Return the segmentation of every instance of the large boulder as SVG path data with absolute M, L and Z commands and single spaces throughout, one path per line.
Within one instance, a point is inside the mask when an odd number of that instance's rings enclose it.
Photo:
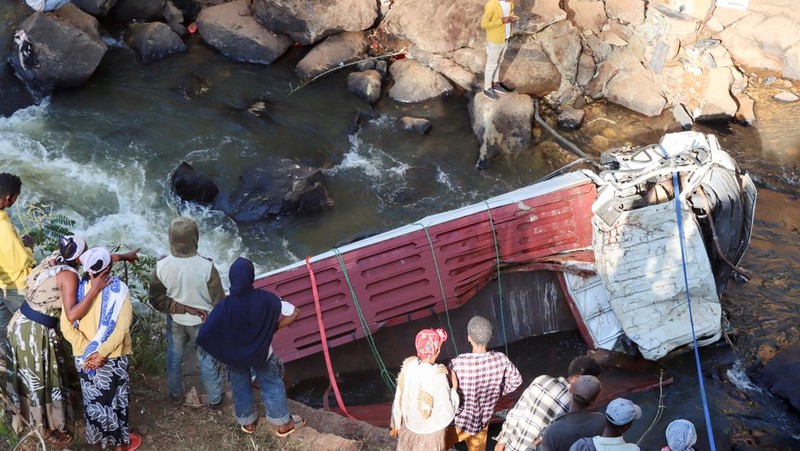
M 518 40 L 512 40 L 507 51 L 501 67 L 500 75 L 501 81 L 505 84 L 513 87 L 517 93 L 526 94 L 541 97 L 559 89 L 561 82 L 561 75 L 556 66 L 548 57 L 539 43 L 532 40 L 526 40 L 522 43 Z
M 583 0 L 566 0 L 564 3 L 567 14 L 567 18 L 577 27 L 582 31 L 591 31 L 598 35 L 608 18 L 605 8 L 605 3 L 601 0 L 593 0 L 589 1 Z
M 107 49 L 99 34 L 99 26 L 97 20 L 70 3 L 54 12 L 46 13 L 35 13 L 19 25 L 19 35 L 26 35 L 20 45 L 15 41 L 10 58 L 10 62 L 18 76 L 36 89 L 47 91 L 57 88 L 78 86 L 85 82 L 95 71 Z
M 645 2 L 642 0 L 606 0 L 606 11 L 609 18 L 615 19 L 624 24 L 637 25 L 641 24 L 644 20 L 645 12 Z
M 145 64 L 154 61 L 179 53 L 185 52 L 187 48 L 181 37 L 177 34 L 166 24 L 159 22 L 153 22 L 149 23 L 137 23 L 130 26 L 125 39 L 126 43 L 138 53 Z
M 477 167 L 481 169 L 486 167 L 491 159 L 500 154 L 515 155 L 528 149 L 532 143 L 532 128 L 531 123 L 534 112 L 532 99 L 528 95 L 516 94 L 508 94 L 502 95 L 496 100 L 489 99 L 482 93 L 477 93 L 468 105 L 472 129 L 480 145 Z
M 522 0 L 515 3 L 515 14 L 519 19 L 514 25 L 514 32 L 531 33 L 536 33 L 550 26 L 567 18 L 567 13 L 560 6 L 561 0 Z M 480 20 L 480 15 L 477 19 Z
M 268 29 L 277 33 L 286 34 L 299 43 L 307 45 L 315 43 L 329 36 L 345 31 L 363 31 L 373 26 L 378 16 L 378 2 L 370 0 L 254 0 L 255 17 Z
M 473 90 L 480 85 L 476 76 L 471 72 L 448 57 L 433 54 L 420 49 L 413 45 L 408 51 L 408 55 L 437 72 L 441 74 L 454 84 L 468 92 Z
M 798 64 L 798 55 L 800 55 L 800 35 L 796 31 L 800 23 L 800 18 L 791 14 L 769 15 L 756 12 L 752 12 L 734 23 L 721 32 L 719 36 L 738 64 L 751 68 L 782 72 L 784 77 L 795 79 L 800 79 L 800 64 Z
M 693 113 L 695 120 L 715 121 L 713 120 L 728 120 L 734 117 L 738 109 L 738 105 L 731 93 L 731 87 L 733 83 L 733 75 L 730 67 L 718 67 L 710 70 L 705 91 L 699 109 Z
M 315 46 L 296 66 L 295 71 L 302 79 L 310 79 L 340 65 L 363 59 L 366 55 L 368 40 L 362 31 L 341 33 L 330 37 Z
M 239 1 L 213 6 L 202 10 L 197 21 L 199 34 L 205 43 L 219 51 L 228 58 L 238 61 L 261 64 L 271 64 L 288 50 L 292 44 L 291 40 L 288 36 L 276 34 L 266 29 L 252 16 L 240 16 L 240 11 L 250 3 L 246 0 Z
M 118 0 L 72 0 L 70 2 L 82 10 L 96 17 L 103 17 L 107 16 L 112 8 L 114 7 Z
M 215 183 L 207 176 L 198 172 L 188 163 L 182 162 L 173 173 L 170 180 L 171 188 L 182 200 L 192 202 L 208 205 L 212 204 L 218 195 L 219 190 Z
M 29 106 L 35 103 L 35 99 L 24 85 L 13 73 L 12 67 L 7 64 L 0 64 L 0 117 L 9 116 L 18 110 Z M 30 9 L 22 2 L 2 2 L 0 6 L 0 17 L 8 23 L 21 23 L 30 13 Z M 11 51 L 14 32 L 13 28 L 9 27 L 4 29 L 0 27 L 0 61 L 4 62 L 9 59 L 9 52 Z
M 389 96 L 393 99 L 400 102 L 407 103 L 419 102 L 438 97 L 442 95 L 450 93 L 453 89 L 449 82 L 441 75 L 416 61 L 411 59 L 402 59 L 392 64 L 389 70 L 395 82 L 393 87 L 389 90 Z
M 249 170 L 240 177 L 240 183 L 231 195 L 227 214 L 237 221 L 249 222 L 267 219 L 272 216 L 315 213 L 331 208 L 334 203 L 325 185 L 325 177 L 321 169 L 303 165 L 290 159 L 281 159 Z
M 354 72 L 348 75 L 347 80 L 348 91 L 353 93 L 370 105 L 374 103 L 379 99 L 381 94 L 382 80 L 380 73 L 375 70 L 366 70 L 364 71 Z
M 603 92 L 608 101 L 618 104 L 646 116 L 659 116 L 667 104 L 662 92 L 661 86 L 657 83 L 652 74 L 640 64 L 632 64 L 617 72 L 606 84 Z
M 151 21 L 160 19 L 163 12 L 166 0 L 118 0 L 111 10 L 109 16 L 114 20 L 119 22 L 140 21 Z
M 482 47 L 485 42 L 485 34 L 479 25 L 483 13 L 485 0 L 443 0 L 439 1 L 419 0 L 404 0 L 396 2 L 383 24 L 388 32 L 415 45 L 426 52 L 441 53 L 452 51 L 464 47 Z
M 576 87 L 576 82 L 582 46 L 578 29 L 568 21 L 563 21 L 549 27 L 537 35 L 541 39 L 543 51 L 556 66 L 560 74 L 560 84 L 557 92 L 551 95 L 553 101 L 560 104 L 570 101 L 579 95 L 579 91 Z
M 763 383 L 773 394 L 787 402 L 797 410 L 800 411 L 800 384 L 797 383 L 797 374 L 800 374 L 800 342 L 781 350 L 765 365 L 761 373 L 760 378 Z

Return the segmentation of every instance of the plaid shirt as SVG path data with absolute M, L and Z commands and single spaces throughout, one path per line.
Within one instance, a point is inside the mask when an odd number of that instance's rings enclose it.
M 541 434 L 544 429 L 557 417 L 568 411 L 571 398 L 569 390 L 569 384 L 563 377 L 555 378 L 545 375 L 541 375 L 536 378 L 524 392 L 514 407 L 509 411 L 505 422 L 500 433 L 497 438 L 498 443 L 504 443 L 507 451 L 524 451 L 533 447 L 533 443 Z
M 458 392 L 462 401 L 462 408 L 455 416 L 455 426 L 459 431 L 475 435 L 486 427 L 494 411 L 494 407 L 500 396 L 510 393 L 520 386 L 522 382 L 522 378 L 518 370 L 503 353 L 493 351 L 485 353 L 467 353 L 459 355 L 451 361 L 450 366 L 455 372 L 458 378 Z

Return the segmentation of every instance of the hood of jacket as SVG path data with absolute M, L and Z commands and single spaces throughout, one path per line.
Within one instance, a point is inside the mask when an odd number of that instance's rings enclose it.
M 229 271 L 230 289 L 230 295 L 241 295 L 253 290 L 254 278 L 254 266 L 251 261 L 241 257 L 239 257 L 231 266 Z
M 176 257 L 191 257 L 197 254 L 199 235 L 199 229 L 196 222 L 192 219 L 187 217 L 179 217 L 172 220 L 169 226 L 168 232 L 171 254 Z

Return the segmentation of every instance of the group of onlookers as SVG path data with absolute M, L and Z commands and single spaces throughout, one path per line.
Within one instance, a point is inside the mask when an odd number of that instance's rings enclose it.
M 398 450 L 446 450 L 463 441 L 469 451 L 482 451 L 486 448 L 489 423 L 499 398 L 516 390 L 523 383 L 519 371 L 502 352 L 486 350 L 493 331 L 492 324 L 484 317 L 474 316 L 467 325 L 467 338 L 472 350 L 452 359 L 448 366 L 435 363 L 448 334 L 442 329 L 424 329 L 417 334 L 415 342 L 417 354 L 405 360 L 399 373 L 391 418 L 391 433 L 398 437 Z M 587 354 L 572 360 L 566 378 L 540 375 L 526 388 L 513 408 L 508 411 L 496 442 L 495 451 L 524 451 L 537 449 L 543 451 L 634 451 L 640 448 L 635 444 L 627 443 L 623 436 L 642 414 L 641 408 L 626 398 L 616 398 L 610 402 L 603 413 L 590 410 L 601 391 L 601 366 Z M 697 440 L 694 426 L 686 420 L 675 420 L 666 429 L 667 446 L 661 451 L 689 451 Z
M 129 384 L 128 358 L 132 351 L 130 328 L 134 315 L 126 284 L 111 273 L 114 261 L 137 261 L 138 251 L 112 255 L 106 248 L 91 248 L 78 236 L 62 236 L 57 250 L 35 265 L 32 240 L 27 235 L 20 238 L 5 210 L 15 204 L 21 190 L 21 180 L 16 175 L 0 172 L 0 365 L 7 367 L 5 390 L 12 403 L 12 426 L 17 433 L 27 427 L 39 431 L 47 442 L 61 447 L 73 441 L 70 429 L 73 410 L 70 388 L 74 384 L 80 386 L 87 442 L 122 451 L 133 451 L 141 445 L 143 438 L 129 430 Z M 231 291 L 226 298 L 214 262 L 198 254 L 199 229 L 193 219 L 179 216 L 168 227 L 171 254 L 159 260 L 151 276 L 149 290 L 151 306 L 167 314 L 167 387 L 174 403 L 181 403 L 184 397 L 181 374 L 183 355 L 187 347 L 195 348 L 210 409 L 220 410 L 223 398 L 225 366 L 229 373 L 236 419 L 245 433 L 253 434 L 259 417 L 254 411 L 252 390 L 257 383 L 265 404 L 267 420 L 276 426 L 276 435 L 284 437 L 305 425 L 303 417 L 289 414 L 283 380 L 283 365 L 270 346 L 274 333 L 296 320 L 300 310 L 269 292 L 254 289 L 254 265 L 241 257 L 230 268 Z M 68 362 L 65 341 L 70 344 L 74 370 Z

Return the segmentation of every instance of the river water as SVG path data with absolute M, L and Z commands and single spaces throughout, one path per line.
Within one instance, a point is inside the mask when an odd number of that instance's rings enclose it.
M 19 206 L 33 202 L 46 205 L 76 221 L 75 232 L 98 244 L 128 244 L 154 256 L 168 253 L 167 225 L 178 213 L 196 217 L 201 227 L 200 252 L 214 259 L 226 279 L 228 266 L 241 254 L 253 259 L 259 270 L 268 270 L 329 249 L 338 242 L 358 234 L 397 227 L 427 215 L 482 200 L 530 183 L 570 160 L 547 144 L 514 159 L 496 159 L 487 171 L 475 171 L 478 146 L 470 130 L 465 97 L 456 96 L 418 105 L 401 105 L 384 97 L 371 109 L 346 91 L 345 72 L 332 74 L 289 95 L 299 82 L 291 70 L 305 50 L 296 48 L 271 67 L 233 63 L 193 39 L 188 53 L 144 66 L 112 37 L 106 38 L 112 46 L 95 75 L 80 89 L 60 92 L 41 104 L 0 120 L 0 171 L 16 172 L 24 180 Z M 800 420 L 746 375 L 758 352 L 800 339 L 797 327 L 800 310 L 800 264 L 794 256 L 800 248 L 800 125 L 800 105 L 780 105 L 769 98 L 777 89 L 773 86 L 756 89 L 758 125 L 699 129 L 717 134 L 742 167 L 754 175 L 760 190 L 753 240 L 742 264 L 756 274 L 749 283 L 730 282 L 722 302 L 733 327 L 736 350 L 724 342 L 700 350 L 718 449 L 800 449 Z M 219 212 L 178 203 L 169 190 L 169 174 L 183 160 L 212 177 L 225 192 L 234 188 L 239 175 L 254 164 L 283 157 L 298 159 L 326 168 L 328 185 L 337 205 L 330 212 L 300 219 L 282 218 L 262 224 L 237 224 Z M 612 105 L 598 104 L 587 107 L 587 126 L 567 136 L 595 155 L 603 145 L 644 144 L 657 141 L 663 132 L 674 127 L 670 117 L 646 119 Z M 672 418 L 690 418 L 701 430 L 699 449 L 708 449 L 692 354 L 673 356 L 665 362 L 676 382 L 665 390 L 663 418 L 641 444 L 651 450 L 663 444 L 663 429 Z M 553 354 L 545 366 L 526 371 L 556 374 L 581 347 L 571 335 L 542 351 Z M 394 123 L 403 114 L 429 118 L 434 125 L 428 136 L 405 134 Z M 658 392 L 631 395 L 645 410 L 644 420 L 630 434 L 639 438 L 656 414 Z M 207 93 L 188 99 L 175 89 L 189 73 L 207 82 Z M 347 132 L 359 112 L 375 115 L 356 134 Z M 259 118 L 245 110 L 258 100 L 266 103 L 266 113 Z

